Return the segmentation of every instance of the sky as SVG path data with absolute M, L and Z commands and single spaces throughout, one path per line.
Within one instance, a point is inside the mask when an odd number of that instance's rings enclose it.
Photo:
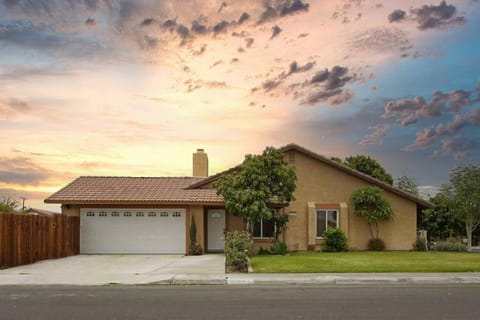
M 402 175 L 413 176 L 425 192 L 432 193 L 449 179 L 449 172 L 458 165 L 480 164 L 480 0 L 425 1 L 307 0 L 216 1 L 212 0 L 157 1 L 121 0 L 0 0 L 0 197 L 27 198 L 26 206 L 59 211 L 58 205 L 45 205 L 42 200 L 80 175 L 125 176 L 191 176 L 192 154 L 197 148 L 204 148 L 209 156 L 211 175 L 240 163 L 246 154 L 260 153 L 267 146 L 279 147 L 293 142 L 326 156 L 345 157 L 362 153 L 374 157 L 396 178 Z

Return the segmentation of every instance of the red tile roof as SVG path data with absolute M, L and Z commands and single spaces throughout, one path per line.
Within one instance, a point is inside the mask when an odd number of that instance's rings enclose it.
M 100 202 L 117 203 L 169 203 L 173 202 L 192 203 L 223 203 L 223 198 L 217 195 L 215 189 L 184 189 L 193 183 L 198 182 L 204 178 L 182 177 L 105 177 L 85 176 L 78 178 L 63 188 L 46 199 L 45 203 L 96 203 Z

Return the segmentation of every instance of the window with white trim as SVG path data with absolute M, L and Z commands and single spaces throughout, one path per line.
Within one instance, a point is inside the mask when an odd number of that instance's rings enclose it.
M 275 225 L 273 219 L 269 220 L 265 220 L 261 219 L 260 222 L 255 222 L 254 224 L 253 233 L 253 237 L 256 238 L 273 238 L 274 236 Z
M 316 237 L 319 238 L 323 237 L 323 233 L 327 228 L 334 227 L 338 227 L 338 210 L 336 209 L 317 209 L 316 212 Z

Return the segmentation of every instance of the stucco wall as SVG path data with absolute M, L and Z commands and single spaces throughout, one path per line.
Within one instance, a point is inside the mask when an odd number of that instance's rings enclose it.
M 312 225 L 315 221 L 309 221 L 308 202 L 319 204 L 345 203 L 346 207 L 340 213 L 339 223 L 341 228 L 346 231 L 350 247 L 362 250 L 367 249 L 367 243 L 370 236 L 367 223 L 362 219 L 356 216 L 352 208 L 350 198 L 352 193 L 356 190 L 369 184 L 359 178 L 296 151 L 294 165 L 297 176 L 297 187 L 295 193 L 296 200 L 287 208 L 287 212 L 296 212 L 296 216 L 291 216 L 285 238 L 290 250 L 301 250 L 314 249 L 309 245 L 309 236 L 315 229 Z M 381 223 L 379 236 L 384 240 L 388 250 L 407 250 L 411 249 L 416 236 L 416 203 L 388 191 L 384 191 L 384 195 L 392 206 L 395 215 L 393 221 Z M 316 245 L 321 242 L 316 239 Z

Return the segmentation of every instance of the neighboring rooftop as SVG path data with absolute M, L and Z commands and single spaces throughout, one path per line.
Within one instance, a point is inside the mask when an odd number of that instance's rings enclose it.
M 203 178 L 183 177 L 123 177 L 81 176 L 63 188 L 46 199 L 45 203 L 92 203 L 99 202 L 122 203 L 128 202 L 147 203 L 169 203 L 173 202 L 192 203 L 223 203 L 223 198 L 217 195 L 215 189 L 184 189 L 193 183 L 199 182 Z

